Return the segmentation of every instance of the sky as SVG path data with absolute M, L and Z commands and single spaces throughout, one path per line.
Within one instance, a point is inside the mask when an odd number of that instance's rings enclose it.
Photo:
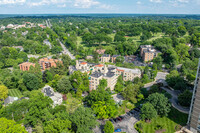
M 200 0 L 0 0 L 0 14 L 73 14 L 96 13 L 117 13 L 138 14 L 200 14 Z

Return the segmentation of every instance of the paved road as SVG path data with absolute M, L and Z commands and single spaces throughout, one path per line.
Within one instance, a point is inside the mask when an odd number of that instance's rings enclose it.
M 58 40 L 60 44 L 63 49 L 62 53 L 68 55 L 72 60 L 76 59 L 75 56 L 73 56 L 70 52 L 59 39 Z
M 173 96 L 172 97 L 170 100 L 172 104 L 172 106 L 181 112 L 188 114 L 189 112 L 189 108 L 185 108 L 177 104 L 178 102 L 178 97 L 176 93 L 175 92 L 164 87 L 161 87 L 162 89 L 166 91 Z

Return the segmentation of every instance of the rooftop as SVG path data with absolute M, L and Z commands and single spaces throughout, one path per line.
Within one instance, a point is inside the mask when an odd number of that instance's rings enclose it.
M 85 65 L 88 63 L 85 62 L 83 62 L 79 64 Z
M 119 55 L 114 55 L 111 57 L 117 57 L 121 55 Z
M 96 71 L 89 76 L 93 77 L 98 78 L 104 75 L 100 72 L 99 72 Z
M 110 55 L 109 54 L 106 54 L 102 55 L 102 57 L 110 57 Z
M 99 64 L 97 65 L 94 66 L 96 67 L 103 67 L 105 65 Z

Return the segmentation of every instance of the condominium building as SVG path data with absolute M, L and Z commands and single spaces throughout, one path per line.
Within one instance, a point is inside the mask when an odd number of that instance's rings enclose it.
M 111 58 L 109 54 L 105 54 L 101 56 L 100 61 L 104 63 L 109 62 L 110 62 L 110 60 Z
M 57 67 L 57 63 L 61 63 L 62 65 L 62 61 L 55 59 L 41 58 L 43 59 L 40 59 L 38 63 L 39 63 L 40 66 L 42 71 L 48 69 L 52 67 Z M 35 63 L 25 62 L 19 65 L 20 66 L 20 70 L 25 71 L 29 71 L 30 67 L 31 66 L 35 67 Z
M 39 64 L 40 64 L 42 70 L 48 69 L 52 67 L 57 67 L 57 63 L 61 63 L 62 65 L 62 61 L 55 59 L 54 59 L 43 58 L 39 60 Z
M 89 74 L 89 78 L 90 84 L 89 89 L 92 90 L 96 90 L 100 82 L 100 80 L 105 79 L 107 80 L 107 88 L 109 88 L 112 90 L 114 90 L 115 84 L 116 86 L 118 76 L 121 75 L 123 76 L 123 80 L 126 81 L 133 81 L 135 77 L 141 77 L 141 71 L 138 69 L 130 69 L 119 67 L 118 67 L 111 65 L 98 64 L 83 62 L 85 61 L 78 61 L 77 59 L 76 64 L 76 66 L 70 66 L 69 69 L 69 73 L 71 74 L 75 71 L 81 71 L 82 73 L 86 73 L 85 72 Z
M 99 69 L 98 71 L 94 71 L 90 76 L 89 78 L 90 82 L 90 84 L 89 89 L 91 90 L 95 90 L 97 89 L 100 82 L 100 80 L 105 79 L 107 80 L 107 88 L 111 88 L 109 89 L 114 90 L 114 88 L 117 82 L 118 75 L 116 75 L 116 69 L 114 68 L 109 68 L 105 67 L 108 69 Z M 104 68 L 103 65 L 102 68 Z
M 29 71 L 31 66 L 35 67 L 35 63 L 25 62 L 21 64 L 19 64 L 20 68 L 20 70 L 25 71 Z
M 188 120 L 188 125 L 190 129 L 193 133 L 200 133 L 200 62 L 199 60 L 199 64 L 198 66 L 196 78 L 193 91 L 193 95 L 191 103 L 189 115 Z
M 153 46 L 149 45 L 141 45 L 140 48 L 140 56 L 142 57 L 143 61 L 146 61 L 144 62 L 149 61 L 150 61 L 154 59 L 156 57 L 157 57 L 160 52 L 161 51 L 157 51 Z
M 118 75 L 122 75 L 124 81 L 132 81 L 137 77 L 141 78 L 141 73 L 140 69 L 131 69 L 119 67 L 117 67 L 117 73 Z

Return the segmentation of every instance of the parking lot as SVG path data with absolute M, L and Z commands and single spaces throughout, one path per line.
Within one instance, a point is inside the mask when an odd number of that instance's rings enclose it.
M 122 131 L 120 132 L 133 133 L 139 133 L 134 129 L 134 125 L 138 120 L 139 122 L 139 110 L 137 107 L 135 110 L 131 110 L 131 111 L 126 113 L 126 114 L 113 119 L 109 119 L 113 124 L 115 128 L 115 130 L 119 129 Z M 93 131 L 96 133 L 103 133 L 103 125 L 104 125 L 106 121 L 104 120 L 98 121 L 100 124 L 100 126 L 95 128 Z
M 121 129 L 123 131 L 121 132 L 132 133 L 137 133 L 137 132 L 134 127 L 134 125 L 139 119 L 139 112 L 135 111 L 132 111 L 132 113 L 129 113 L 123 116 L 124 117 L 121 121 L 115 122 L 113 122 L 113 124 L 116 130 L 117 129 Z

